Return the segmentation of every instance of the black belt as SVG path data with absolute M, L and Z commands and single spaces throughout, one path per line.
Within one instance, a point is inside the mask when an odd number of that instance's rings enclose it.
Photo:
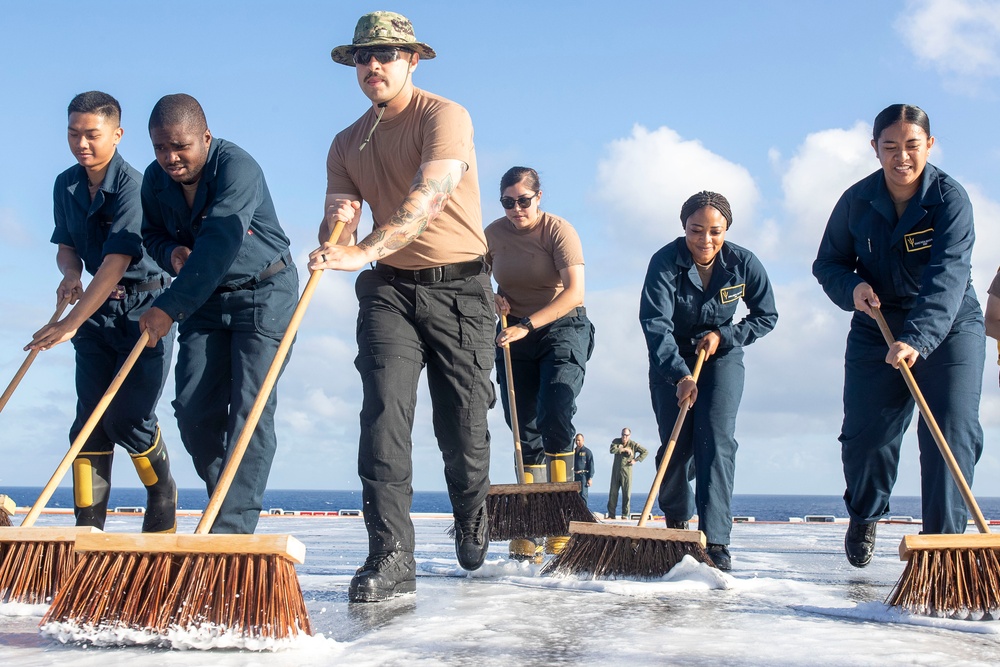
M 401 269 L 381 263 L 377 263 L 374 270 L 379 273 L 392 279 L 399 279 L 419 284 L 428 284 L 470 278 L 486 272 L 486 263 L 480 258 L 472 261 L 414 270 Z
M 128 295 L 133 295 L 139 293 L 160 289 L 169 285 L 170 278 L 162 275 L 158 277 L 141 283 L 124 283 L 116 285 L 112 290 L 108 298 L 112 300 L 122 300 Z
M 287 267 L 290 263 L 290 256 L 288 261 L 288 263 L 284 256 L 263 270 L 258 276 L 239 284 L 233 285 L 224 285 L 219 287 L 215 290 L 215 294 L 254 289 L 259 284 L 265 281 Z
M 586 307 L 580 306 L 567 313 L 564 317 L 581 317 L 586 316 Z M 517 322 L 524 318 L 512 314 L 507 316 L 508 322 Z

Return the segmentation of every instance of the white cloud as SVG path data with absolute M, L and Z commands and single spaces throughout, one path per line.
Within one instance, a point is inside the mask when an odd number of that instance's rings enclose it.
M 815 132 L 808 135 L 784 168 L 782 183 L 785 209 L 788 215 L 784 227 L 789 239 L 796 242 L 794 254 L 812 260 L 831 212 L 841 195 L 849 186 L 876 170 L 879 166 L 870 144 L 870 128 L 860 121 L 849 129 L 834 128 Z
M 964 79 L 975 79 L 996 76 L 1000 62 L 1000 3 L 977 0 L 911 0 L 895 25 L 920 62 L 933 66 L 944 75 L 956 75 Z
M 782 179 L 776 215 L 759 221 L 751 218 L 759 200 L 755 184 L 743 168 L 664 127 L 652 132 L 636 126 L 631 135 L 611 144 L 598 172 L 596 195 L 619 202 L 620 217 L 612 225 L 627 225 L 644 257 L 631 268 L 588 265 L 587 309 L 597 328 L 597 350 L 590 364 L 575 423 L 597 454 L 624 424 L 630 426 L 638 441 L 656 443 L 656 426 L 649 400 L 646 349 L 636 318 L 645 259 L 655 247 L 680 234 L 663 230 L 663 220 L 672 225 L 682 200 L 702 187 L 740 193 L 731 199 L 753 203 L 740 214 L 741 226 L 733 229 L 763 260 L 773 281 L 780 318 L 776 330 L 746 350 L 746 384 L 736 433 L 741 446 L 736 487 L 738 493 L 836 493 L 843 485 L 838 437 L 841 426 L 844 348 L 851 315 L 833 305 L 810 274 L 810 266 L 831 210 L 846 188 L 879 168 L 870 145 L 870 127 L 862 121 L 851 127 L 820 130 L 807 135 L 787 160 L 774 148 L 767 155 Z M 983 296 L 1000 260 L 1000 233 L 991 222 L 1000 218 L 1000 204 L 990 201 L 975 184 L 968 187 L 979 220 L 975 280 Z M 905 439 L 897 493 L 919 494 L 919 463 L 916 455 L 915 430 L 912 426 Z M 988 452 L 981 463 L 980 488 L 988 488 L 988 472 L 1000 465 Z M 635 487 L 650 485 L 655 470 L 645 465 L 635 469 Z M 988 441 L 1000 428 L 986 412 L 992 405 L 987 394 L 983 406 Z M 725 175 L 729 182 L 715 185 L 695 184 L 700 175 Z M 988 370 L 984 383 L 993 387 L 996 375 Z M 743 221 L 750 216 L 752 233 L 744 235 Z M 765 242 L 766 238 L 781 238 L 780 249 Z
M 724 194 L 731 203 L 734 219 L 741 225 L 751 226 L 759 197 L 757 186 L 747 169 L 712 152 L 696 140 L 685 140 L 675 131 L 665 126 L 651 131 L 637 124 L 630 135 L 609 144 L 607 156 L 598 163 L 595 196 L 609 205 L 615 213 L 614 225 L 609 225 L 620 240 L 627 239 L 630 247 L 646 242 L 661 243 L 664 238 L 663 227 L 680 231 L 679 211 L 684 201 L 699 190 L 712 190 Z

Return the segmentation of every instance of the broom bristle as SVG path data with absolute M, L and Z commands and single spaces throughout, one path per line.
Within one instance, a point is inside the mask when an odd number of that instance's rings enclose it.
M 0 540 L 0 601 L 30 604 L 47 604 L 61 587 L 77 561 L 72 541 L 18 541 L 8 542 Z
M 11 515 L 4 509 L 0 506 L 0 527 L 12 527 Z
M 640 538 L 595 534 L 573 534 L 565 549 L 542 568 L 540 574 L 569 575 L 587 574 L 592 578 L 621 578 L 656 579 L 663 576 L 687 555 L 692 556 L 696 561 L 715 566 L 699 542 L 679 541 L 651 538 Z
M 192 630 L 207 626 L 248 638 L 288 639 L 303 633 L 313 633 L 293 563 L 277 554 L 199 554 L 108 552 L 90 552 L 83 555 L 43 619 L 41 624 L 60 623 L 87 629 L 123 628 L 165 635 L 172 630 Z
M 955 548 L 951 549 L 933 549 L 912 551 L 902 575 L 886 600 L 887 605 L 901 607 L 915 614 L 936 616 L 979 617 L 988 614 L 1000 619 L 1000 551 L 993 549 L 971 548 Z
M 489 541 L 497 541 L 566 535 L 571 521 L 593 523 L 597 522 L 577 490 L 555 492 L 551 491 L 534 492 L 526 485 L 520 485 L 527 488 L 521 493 L 488 494 L 486 501 L 489 520 Z

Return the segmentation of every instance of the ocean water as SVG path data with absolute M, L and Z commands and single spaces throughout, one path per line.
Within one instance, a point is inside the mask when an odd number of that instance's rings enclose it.
M 746 495 L 734 495 L 733 514 L 738 517 L 753 517 L 758 521 L 786 521 L 790 518 L 803 518 L 807 516 L 831 516 L 837 519 L 847 519 L 843 498 L 836 496 L 806 495 Z M 263 506 L 265 510 L 280 508 L 286 511 L 333 511 L 363 509 L 361 490 L 268 490 L 265 494 Z M 417 513 L 451 513 L 450 503 L 446 492 L 416 491 L 411 511 Z M 145 506 L 145 490 L 137 488 L 114 487 L 112 491 L 109 508 Z M 901 496 L 890 499 L 890 516 L 921 518 L 920 498 L 913 496 Z M 207 505 L 207 493 L 201 489 L 179 489 L 178 501 L 180 509 L 201 510 Z M 15 500 L 19 506 L 30 506 L 38 497 L 42 487 L 4 487 L 3 492 Z M 59 487 L 46 507 L 68 509 L 73 507 L 71 487 Z M 1000 498 L 976 498 L 987 519 L 1000 519 Z M 602 517 L 607 509 L 608 494 L 591 491 L 588 506 Z M 634 514 L 640 512 L 646 499 L 646 493 L 632 495 L 631 510 Z M 654 515 L 660 512 L 654 507 Z

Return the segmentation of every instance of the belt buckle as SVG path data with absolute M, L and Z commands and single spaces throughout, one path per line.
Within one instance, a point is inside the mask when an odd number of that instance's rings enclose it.
M 443 267 L 437 266 L 439 267 L 432 267 L 420 270 L 419 272 L 419 281 L 423 283 L 435 283 L 443 281 Z
M 124 300 L 127 294 L 126 289 L 124 285 L 118 284 L 111 291 L 108 298 L 110 300 Z

